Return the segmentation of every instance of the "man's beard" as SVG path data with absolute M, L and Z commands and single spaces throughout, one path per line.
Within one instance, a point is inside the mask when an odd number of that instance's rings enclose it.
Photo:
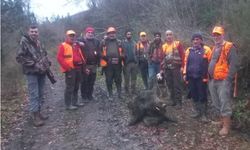
M 155 43 L 158 44 L 160 44 L 161 40 L 159 39 L 155 39 Z

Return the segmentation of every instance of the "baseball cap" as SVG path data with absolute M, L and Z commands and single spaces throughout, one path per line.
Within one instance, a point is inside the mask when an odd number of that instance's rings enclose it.
M 220 26 L 215 26 L 212 32 L 212 34 L 218 33 L 216 34 L 224 35 L 224 28 Z
M 75 35 L 76 34 L 75 31 L 71 30 L 67 30 L 66 35 L 73 35 L 71 34 Z
M 140 32 L 140 36 L 146 36 L 147 35 L 146 32 Z

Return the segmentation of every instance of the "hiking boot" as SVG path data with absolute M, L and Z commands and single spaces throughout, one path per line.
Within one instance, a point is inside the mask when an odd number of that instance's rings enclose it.
M 39 116 L 41 120 L 46 120 L 50 117 L 46 115 L 42 115 L 41 112 L 42 111 L 39 111 Z
M 219 135 L 222 136 L 227 136 L 229 134 L 231 123 L 231 118 L 229 117 L 224 117 L 222 118 L 223 122 L 223 126 L 221 130 L 219 131 Z
M 39 111 L 36 112 L 33 112 L 33 124 L 35 127 L 39 127 L 44 125 L 43 119 L 42 121 L 39 115 Z
M 194 102 L 193 107 L 193 111 L 190 116 L 190 117 L 195 118 L 199 118 L 201 115 L 200 106 L 198 102 Z
M 130 93 L 128 89 L 126 87 L 125 89 L 125 93 L 126 95 L 130 95 Z
M 82 103 L 88 103 L 89 101 L 90 100 L 86 98 L 82 98 Z
M 138 119 L 133 117 L 132 117 L 129 122 L 128 125 L 128 126 L 132 126 L 138 123 Z
M 88 100 L 94 100 L 94 98 L 91 94 L 91 96 L 88 96 Z
M 109 93 L 108 100 L 112 101 L 113 100 L 113 96 L 114 95 L 110 94 Z
M 204 123 L 208 123 L 209 121 L 209 120 L 206 115 L 202 115 L 201 117 L 201 121 Z
M 199 118 L 200 117 L 200 113 L 198 111 L 194 110 L 190 115 L 190 117 L 195 118 Z
M 79 108 L 77 106 L 69 105 L 71 106 L 67 106 L 66 109 L 67 110 L 75 110 Z
M 118 97 L 119 99 L 123 99 L 123 96 L 122 98 L 121 93 L 118 93 Z
M 85 105 L 84 104 L 83 102 L 79 102 L 77 105 L 81 107 Z

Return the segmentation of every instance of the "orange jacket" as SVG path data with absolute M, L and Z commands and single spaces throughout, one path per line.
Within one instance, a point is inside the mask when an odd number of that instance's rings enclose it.
M 60 68 L 61 72 L 65 72 L 70 70 L 74 68 L 75 68 L 73 60 L 73 49 L 72 45 L 69 44 L 65 42 L 64 42 L 59 46 L 59 50 L 57 55 L 57 59 L 60 65 Z M 78 48 L 79 52 L 78 50 L 80 56 L 82 59 L 83 63 L 85 63 L 85 60 L 83 55 L 80 49 L 81 48 Z
M 205 60 L 206 58 L 208 62 L 207 63 L 209 62 L 212 52 L 210 48 L 211 47 L 209 47 L 205 45 L 203 47 L 205 51 L 204 52 L 203 57 Z M 183 75 L 186 75 L 187 71 L 187 61 L 189 56 L 190 50 L 191 47 L 189 47 L 186 51 L 185 53 L 184 62 Z M 203 82 L 207 82 L 208 81 L 208 77 L 207 72 L 206 74 L 203 78 Z M 207 67 L 206 69 L 208 69 Z
M 227 59 L 229 52 L 233 45 L 233 43 L 226 41 L 225 42 L 221 50 L 221 53 L 217 62 L 215 65 L 213 77 L 216 80 L 222 80 L 226 79 L 229 72 L 229 65 Z M 214 52 L 215 48 L 213 48 L 212 53 Z M 211 57 L 210 58 L 211 60 Z

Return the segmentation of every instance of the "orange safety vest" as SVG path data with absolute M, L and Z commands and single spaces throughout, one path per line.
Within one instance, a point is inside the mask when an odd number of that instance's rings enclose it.
M 71 68 L 75 68 L 74 64 L 73 63 L 73 49 L 71 45 L 65 42 L 62 43 L 62 44 L 64 48 L 64 52 L 63 56 L 64 54 L 64 59 L 65 63 L 69 65 Z M 84 63 L 87 61 L 85 60 L 81 51 L 80 49 L 79 52 Z M 62 67 L 61 68 L 60 66 L 61 72 L 65 72 L 68 70 L 66 70 Z
M 228 60 L 227 60 L 229 52 L 233 45 L 233 43 L 229 42 L 226 41 L 223 45 L 221 51 L 221 53 L 217 62 L 215 65 L 213 77 L 216 80 L 222 80 L 226 79 L 227 76 L 229 71 L 229 67 Z M 213 53 L 215 49 L 214 47 L 212 53 Z
M 178 41 L 173 41 L 173 43 L 169 45 L 167 43 L 163 44 L 162 49 L 163 47 L 163 52 L 166 54 L 171 52 L 176 49 L 178 48 L 176 47 L 178 47 L 180 42 Z
M 190 52 L 190 48 L 192 47 L 190 47 L 186 50 L 185 55 L 184 62 L 183 75 L 186 75 L 186 70 L 187 72 L 186 68 L 187 70 L 187 62 Z M 212 51 L 211 51 L 210 47 L 209 47 L 205 45 L 203 47 L 205 51 L 204 52 L 203 58 L 209 60 L 209 59 L 211 56 Z M 203 81 L 206 82 L 208 81 L 208 78 L 204 78 Z
M 102 59 L 100 61 L 100 66 L 102 67 L 106 67 L 108 64 L 106 60 Z M 102 56 L 107 56 L 107 48 L 105 44 L 103 47 L 102 54 Z M 122 48 L 120 47 L 118 49 L 120 57 L 122 54 Z M 122 65 L 124 65 L 124 63 L 122 60 Z
M 179 49 L 178 48 L 180 44 L 180 41 L 172 41 L 174 42 L 170 44 L 166 43 L 162 45 L 164 46 L 162 46 L 164 54 L 167 55 L 172 53 L 173 56 L 178 59 L 179 57 L 181 60 L 181 66 L 182 68 L 184 64 L 183 59 L 184 59 L 183 57 L 185 56 L 181 56 L 181 53 Z
M 144 46 L 141 41 L 140 41 L 136 43 L 136 50 L 144 49 Z M 147 43 L 148 45 L 149 47 L 149 43 Z
M 148 52 L 144 50 L 146 49 L 145 48 L 141 41 L 140 41 L 136 43 L 136 55 L 140 57 L 140 55 L 142 55 Z M 147 45 L 149 49 L 149 44 L 147 41 Z

